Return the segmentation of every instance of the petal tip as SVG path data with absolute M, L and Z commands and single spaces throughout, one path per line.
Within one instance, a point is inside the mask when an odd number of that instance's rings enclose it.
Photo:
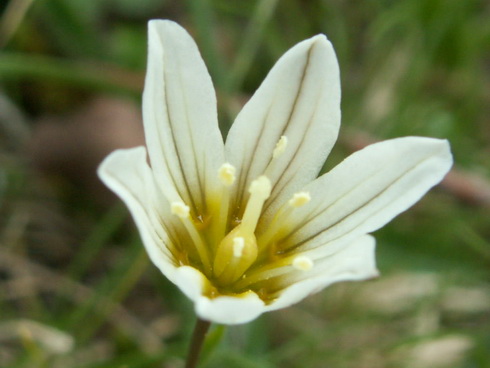
M 105 182 L 105 178 L 110 172 L 110 168 L 115 164 L 117 165 L 119 160 L 126 160 L 134 155 L 141 157 L 142 156 L 146 157 L 146 147 L 142 146 L 135 147 L 126 149 L 117 149 L 108 154 L 102 161 L 97 168 L 97 174 L 100 179 Z
M 165 19 L 153 19 L 148 21 L 148 28 L 154 29 L 152 28 L 169 27 L 182 28 L 179 24 L 171 20 Z
M 321 33 L 314 36 L 309 39 L 311 43 L 326 43 L 330 44 L 330 43 L 326 35 Z
M 148 33 L 149 37 L 159 36 L 160 38 L 164 36 L 169 37 L 181 37 L 181 35 L 188 35 L 188 32 L 181 26 L 177 23 L 171 20 L 165 19 L 155 19 L 148 21 Z
M 332 44 L 328 38 L 325 34 L 318 34 L 314 36 L 306 40 L 306 41 L 311 43 L 311 46 L 322 47 L 324 48 L 333 50 L 334 48 Z
M 446 174 L 450 170 L 453 165 L 454 161 L 453 155 L 451 150 L 450 143 L 447 139 L 427 138 L 430 142 L 434 148 L 438 148 L 434 155 L 438 156 L 441 161 L 443 161 L 443 166 Z

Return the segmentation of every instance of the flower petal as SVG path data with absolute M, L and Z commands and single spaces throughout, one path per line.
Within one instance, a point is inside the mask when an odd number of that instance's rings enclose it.
M 327 243 L 346 237 L 353 239 L 378 229 L 419 200 L 429 189 L 441 181 L 452 165 L 452 159 L 448 142 L 443 140 L 419 137 L 406 137 L 386 141 L 369 146 L 353 154 L 332 170 L 305 187 L 305 191 L 310 193 L 312 201 L 303 207 L 295 210 L 295 214 L 290 223 L 284 224 L 284 228 L 291 229 L 284 239 L 284 248 L 296 251 L 318 248 L 318 252 L 323 252 Z
M 248 188 L 252 180 L 265 173 L 271 161 L 273 151 L 281 136 L 286 136 L 288 140 L 287 147 L 268 169 L 266 174 L 274 186 L 271 196 L 264 206 L 265 211 L 272 212 L 278 203 L 282 202 L 295 191 L 317 176 L 337 137 L 340 121 L 340 89 L 339 70 L 333 47 L 324 35 L 319 35 L 298 44 L 282 56 L 259 88 L 237 117 L 226 140 L 226 157 L 239 171 L 235 187 L 236 205 L 241 208 L 247 199 Z
M 173 283 L 177 285 L 182 292 L 190 299 L 195 302 L 197 300 L 209 289 L 211 285 L 209 281 L 203 273 L 196 269 L 192 267 L 188 266 L 182 266 L 175 269 L 175 272 L 172 273 L 169 278 Z
M 176 218 L 169 213 L 169 204 L 163 196 L 157 196 L 157 189 L 154 184 L 152 173 L 146 161 L 146 148 L 140 147 L 124 150 L 116 150 L 107 157 L 99 167 L 98 173 L 103 182 L 121 198 L 128 207 L 138 228 L 145 247 L 152 261 L 168 279 L 176 285 L 186 296 L 195 301 L 200 298 L 203 293 L 210 288 L 210 284 L 206 277 L 199 271 L 189 266 L 179 266 L 179 261 L 175 256 L 177 244 L 172 243 L 171 233 L 177 231 L 181 236 L 186 230 L 179 227 L 180 223 L 171 221 Z
M 196 300 L 196 312 L 200 318 L 218 323 L 231 325 L 236 324 L 241 324 L 249 322 L 256 318 L 265 311 L 265 305 L 255 292 L 249 292 L 239 296 L 221 296 L 211 299 L 207 297 L 203 296 Z
M 166 275 L 175 267 L 176 260 L 171 250 L 175 246 L 170 239 L 167 231 L 175 225 L 169 222 L 170 216 L 160 216 L 159 221 L 154 221 L 154 197 L 155 189 L 152 173 L 146 161 L 146 150 L 143 146 L 131 149 L 117 150 L 106 157 L 99 167 L 98 174 L 100 178 L 113 192 L 119 196 L 128 207 L 137 226 L 148 254 L 153 263 Z M 160 206 L 159 211 L 165 211 L 165 206 Z
M 206 296 L 212 289 L 212 285 L 203 273 L 193 267 L 187 266 L 181 266 L 172 270 L 168 275 L 169 280 L 176 284 L 185 295 L 194 302 L 196 314 L 203 319 L 217 323 L 230 325 L 246 323 L 256 318 L 265 311 L 265 304 L 255 293 L 249 292 L 235 296 L 220 296 L 213 298 Z
M 218 128 L 216 98 L 211 79 L 194 41 L 184 29 L 172 21 L 160 20 L 151 20 L 148 27 L 149 39 L 148 65 L 143 96 L 143 113 L 145 132 L 151 163 L 160 187 L 170 202 L 182 200 L 191 208 L 195 215 L 207 213 L 208 200 L 215 198 L 220 185 L 217 176 L 218 168 L 224 161 L 224 149 L 222 137 Z
M 264 311 L 264 302 L 254 293 L 248 293 L 242 296 L 234 297 L 222 296 L 212 299 L 205 296 L 212 286 L 208 279 L 198 270 L 189 266 L 180 266 L 170 250 L 175 246 L 163 227 L 158 228 L 159 224 L 166 225 L 171 233 L 172 227 L 178 227 L 178 223 L 168 223 L 174 217 L 168 212 L 169 205 L 165 198 L 158 198 L 154 195 L 157 189 L 154 184 L 151 170 L 146 162 L 146 151 L 144 147 L 123 150 L 118 150 L 110 154 L 99 167 L 98 173 L 101 180 L 123 200 L 132 214 L 151 260 L 171 282 L 175 284 L 183 293 L 195 303 L 196 313 L 202 318 L 219 323 L 228 324 L 245 323 L 254 319 Z M 155 222 L 154 218 L 155 205 L 159 211 L 163 211 Z M 184 233 L 181 229 L 180 234 Z
M 310 295 L 318 292 L 330 285 L 337 282 L 344 281 L 356 281 L 368 279 L 376 277 L 378 273 L 375 262 L 375 239 L 369 235 L 365 235 L 346 245 L 341 248 L 335 253 L 322 259 L 316 260 L 311 271 L 293 271 L 280 277 L 277 286 L 286 288 L 278 292 L 279 295 L 277 299 L 267 307 L 268 311 L 284 308 L 294 304 L 300 301 Z

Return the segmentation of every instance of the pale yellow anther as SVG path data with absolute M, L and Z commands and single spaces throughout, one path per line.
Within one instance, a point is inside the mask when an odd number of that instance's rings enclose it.
M 310 202 L 311 198 L 310 194 L 307 192 L 299 192 L 294 194 L 292 198 L 288 201 L 288 203 L 291 207 L 298 208 Z
M 314 265 L 313 261 L 308 257 L 306 256 L 301 255 L 296 257 L 293 261 L 292 266 L 296 269 L 302 271 L 307 271 L 311 269 Z
M 252 182 L 249 188 L 249 193 L 254 197 L 258 199 L 264 200 L 268 198 L 269 197 L 271 193 L 272 187 L 270 180 L 265 176 L 260 176 L 260 177 L 253 181 Z
M 235 172 L 236 174 L 236 170 L 234 166 L 228 163 L 224 163 L 219 169 L 218 174 L 219 179 L 223 185 L 228 186 L 226 187 L 233 185 L 236 179 Z
M 190 208 L 182 202 L 172 202 L 171 205 L 171 210 L 172 214 L 174 214 L 183 219 L 189 218 L 190 212 Z
M 283 154 L 286 149 L 288 142 L 288 138 L 285 136 L 281 136 L 281 137 L 277 143 L 273 151 L 272 157 L 275 158 L 276 158 Z
M 238 258 L 242 257 L 245 245 L 245 239 L 242 237 L 235 237 L 233 240 L 233 256 L 237 258 Z

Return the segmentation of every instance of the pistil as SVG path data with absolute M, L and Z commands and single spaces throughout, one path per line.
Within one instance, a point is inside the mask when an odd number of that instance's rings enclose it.
M 255 230 L 262 211 L 263 204 L 271 194 L 271 181 L 266 176 L 262 176 L 252 182 L 249 189 L 250 195 L 241 223 L 225 236 L 218 246 L 215 257 L 213 270 L 217 283 L 221 285 L 228 285 L 238 280 L 249 267 L 253 264 L 257 257 L 257 241 L 255 235 Z
M 272 187 L 269 179 L 265 176 L 261 176 L 252 182 L 249 189 L 249 193 L 251 194 L 244 213 L 241 224 L 243 231 L 247 232 L 254 233 L 256 227 L 261 214 L 262 208 L 265 201 L 270 196 Z

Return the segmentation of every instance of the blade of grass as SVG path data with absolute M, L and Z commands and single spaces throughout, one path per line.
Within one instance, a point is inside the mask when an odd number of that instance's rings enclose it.
M 143 74 L 123 69 L 117 66 L 106 64 L 85 64 L 71 60 L 66 60 L 43 56 L 18 53 L 5 52 L 0 54 L 0 80 L 15 80 L 19 79 L 40 80 L 52 80 L 69 85 L 86 88 L 90 90 L 121 93 L 133 95 L 139 95 L 142 90 L 143 82 Z
M 458 232 L 460 236 L 462 242 L 468 246 L 480 257 L 484 258 L 487 262 L 490 261 L 490 243 L 479 234 L 468 224 L 462 221 L 458 221 Z
M 217 325 L 209 332 L 204 342 L 204 345 L 202 349 L 200 361 L 203 363 L 207 362 L 207 361 L 211 355 L 216 349 L 219 345 L 222 340 L 226 330 L 226 325 Z
M 66 276 L 75 282 L 78 281 L 88 268 L 97 255 L 110 238 L 121 226 L 127 218 L 127 211 L 122 205 L 118 203 L 106 212 L 98 222 L 86 239 L 80 246 L 76 256 L 66 270 Z M 65 299 L 66 290 L 62 289 L 58 294 L 57 307 Z
M 270 21 L 278 4 L 278 0 L 260 0 L 257 4 L 252 17 L 246 29 L 242 45 L 235 58 L 235 62 L 229 75 L 226 86 L 229 93 L 233 94 L 240 89 L 247 74 L 258 51 L 265 32 L 266 27 Z
M 29 260 L 22 256 L 16 255 L 0 247 L 0 270 L 22 269 L 29 270 L 32 274 L 33 281 L 44 295 L 49 295 L 53 293 L 59 294 L 60 290 L 68 290 L 66 299 L 71 302 L 69 309 L 53 311 L 50 307 L 51 316 L 44 318 L 34 318 L 33 313 L 22 314 L 22 318 L 27 317 L 38 320 L 40 319 L 74 336 L 78 331 L 80 326 L 67 326 L 65 320 L 75 315 L 83 307 L 88 305 L 92 300 L 100 303 L 92 303 L 94 308 L 92 312 L 107 316 L 107 320 L 114 329 L 131 338 L 133 342 L 146 352 L 154 352 L 161 351 L 162 345 L 159 337 L 153 329 L 149 328 L 127 309 L 113 301 L 109 292 L 104 293 L 104 290 L 94 290 L 86 286 L 68 279 L 44 266 Z M 14 312 L 5 307 L 11 306 L 7 302 L 25 297 L 23 292 L 13 291 L 6 291 L 10 298 L 6 298 L 5 303 L 0 303 L 3 318 L 17 318 Z M 19 303 L 11 303 L 17 312 L 19 311 Z M 105 313 L 108 308 L 112 312 L 109 314 Z M 133 243 L 139 247 L 139 243 Z M 106 292 L 109 287 L 106 285 Z
M 103 59 L 107 60 L 107 53 L 110 48 L 104 43 L 98 32 L 98 14 L 91 9 L 97 2 L 88 1 L 84 2 L 71 1 L 67 0 L 52 0 L 40 2 L 40 13 L 42 22 L 43 20 L 46 27 L 53 36 L 55 42 L 66 52 L 75 57 Z
M 119 202 L 106 212 L 102 218 L 97 223 L 95 227 L 84 242 L 80 246 L 77 256 L 67 269 L 66 275 L 76 282 L 83 274 L 98 253 L 107 242 L 121 226 L 128 217 L 128 212 Z
M 210 0 L 187 0 L 187 6 L 191 15 L 196 31 L 196 39 L 204 59 L 215 84 L 219 97 L 219 107 L 220 119 L 220 128 L 225 135 L 229 126 L 233 120 L 233 112 L 230 106 L 230 99 L 228 93 L 218 93 L 225 88 L 226 76 L 228 73 L 228 68 L 225 64 L 223 58 L 220 54 L 217 44 L 217 34 L 215 27 L 215 12 Z
M 35 0 L 13 0 L 8 3 L 7 7 L 2 16 L 0 20 L 0 48 L 4 47 L 9 41 L 14 34 L 17 29 L 24 18 L 27 12 Z
M 104 322 L 107 316 L 111 313 L 115 306 L 125 298 L 142 275 L 148 264 L 148 259 L 146 253 L 139 240 L 131 242 L 133 248 L 125 254 L 124 258 L 108 276 L 100 284 L 93 298 L 92 298 L 82 305 L 72 314 L 69 324 L 69 328 L 77 331 L 78 337 L 78 341 L 82 343 L 87 342 Z M 99 304 L 97 308 L 99 312 L 96 316 L 92 314 L 96 304 Z M 90 323 L 83 323 L 89 318 Z
M 210 0 L 187 0 L 187 6 L 189 10 L 195 27 L 197 32 L 195 36 L 200 49 L 215 83 L 219 88 L 224 84 L 224 78 L 226 74 L 226 69 L 219 52 L 216 40 L 215 25 L 216 24 L 214 10 Z

